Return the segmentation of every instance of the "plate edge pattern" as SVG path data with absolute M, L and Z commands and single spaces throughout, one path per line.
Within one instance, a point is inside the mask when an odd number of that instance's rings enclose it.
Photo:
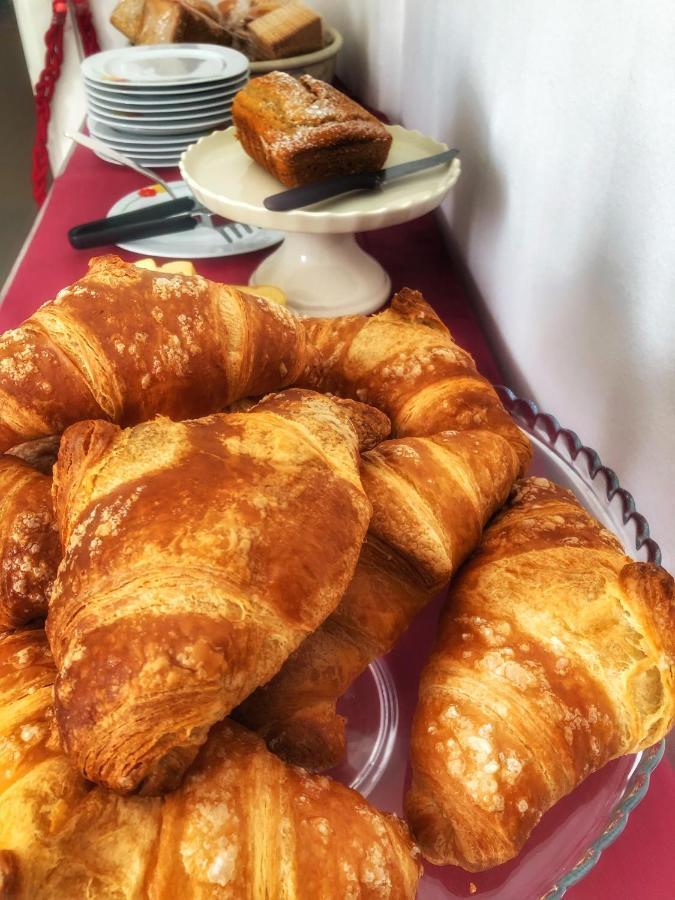
M 588 463 L 590 479 L 594 481 L 599 474 L 605 478 L 607 499 L 611 501 L 617 496 L 621 499 L 624 525 L 632 519 L 636 528 L 636 551 L 645 548 L 648 557 L 648 561 L 659 565 L 661 561 L 661 550 L 656 541 L 651 537 L 649 525 L 645 517 L 638 512 L 633 495 L 620 485 L 618 477 L 612 469 L 603 465 L 597 451 L 583 444 L 578 435 L 570 429 L 564 428 L 553 415 L 541 412 L 533 401 L 520 398 L 508 387 L 497 385 L 496 390 L 503 404 L 516 423 L 520 420 L 533 430 L 544 430 L 553 447 L 561 440 L 574 461 L 580 455 L 584 455 Z

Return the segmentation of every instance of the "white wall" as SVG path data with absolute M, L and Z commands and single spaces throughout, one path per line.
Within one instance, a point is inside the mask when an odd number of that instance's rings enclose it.
M 365 97 L 391 115 L 462 148 L 463 176 L 443 210 L 485 301 L 484 315 L 512 386 L 533 397 L 599 451 L 604 462 L 614 468 L 650 522 L 671 569 L 675 563 L 675 519 L 671 469 L 675 449 L 675 6 L 665 0 L 567 0 L 566 4 L 526 0 L 506 4 L 503 0 L 419 0 L 403 3 L 384 0 L 314 0 L 343 29 L 350 52 L 342 59 L 341 76 L 358 89 L 367 77 Z

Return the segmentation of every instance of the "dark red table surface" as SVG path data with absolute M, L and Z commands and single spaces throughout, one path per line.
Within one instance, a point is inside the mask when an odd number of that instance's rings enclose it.
M 67 240 L 67 230 L 74 225 L 103 216 L 118 198 L 146 183 L 138 174 L 105 163 L 82 148 L 76 148 L 63 173 L 57 178 L 0 307 L 0 332 L 15 326 L 65 286 L 84 274 L 90 256 L 114 251 L 127 260 L 135 255 L 111 247 L 93 251 L 73 251 Z M 666 758 L 653 774 L 650 791 L 632 815 L 622 836 L 604 852 L 598 864 L 585 879 L 567 892 L 571 900 L 674 900 L 675 888 L 675 769 Z M 481 371 L 493 381 L 501 381 L 500 371 L 472 309 L 463 280 L 447 252 L 440 231 L 432 215 L 411 223 L 361 235 L 360 242 L 390 273 L 394 290 L 407 285 L 421 290 L 449 326 L 456 340 L 473 354 Z M 196 261 L 198 273 L 217 281 L 244 284 L 267 251 L 237 257 Z

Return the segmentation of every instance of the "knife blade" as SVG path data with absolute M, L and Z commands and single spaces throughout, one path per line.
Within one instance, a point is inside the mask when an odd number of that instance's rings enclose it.
M 336 177 L 321 182 L 289 189 L 267 197 L 263 202 L 265 208 L 271 211 L 289 211 L 313 204 L 326 199 L 357 190 L 373 190 L 382 186 L 388 182 L 422 170 L 451 162 L 459 156 L 459 149 L 450 149 L 441 153 L 397 165 L 377 171 Z

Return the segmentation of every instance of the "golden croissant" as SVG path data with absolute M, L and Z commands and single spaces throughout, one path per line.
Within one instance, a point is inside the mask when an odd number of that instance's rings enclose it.
M 215 727 L 180 789 L 165 798 L 123 797 L 86 782 L 61 751 L 52 729 L 51 700 L 55 671 L 42 629 L 0 636 L 0 897 L 16 900 L 77 900 L 88 896 L 97 900 L 319 900 L 386 897 L 392 900 L 414 900 L 420 867 L 405 825 L 397 817 L 378 812 L 355 792 L 325 777 L 311 776 L 288 766 L 268 752 L 260 738 L 226 721 Z
M 485 429 L 509 439 L 519 457 L 523 474 L 532 456 L 528 438 L 520 431 L 502 405 L 493 387 L 477 370 L 471 355 L 456 344 L 445 325 L 419 292 L 405 288 L 393 297 L 390 307 L 378 314 L 368 317 L 357 315 L 326 319 L 305 319 L 307 334 L 315 352 L 302 378 L 302 384 L 323 391 L 329 391 L 374 405 L 390 416 L 394 437 L 432 435 L 447 430 Z
M 0 452 L 29 439 L 61 433 L 71 423 L 97 417 L 130 426 L 159 414 L 178 419 L 214 413 L 243 396 L 263 394 L 291 384 L 307 363 L 305 331 L 301 322 L 280 305 L 201 278 L 154 272 L 136 267 L 110 255 L 94 259 L 87 274 L 33 314 L 23 325 L 0 336 Z
M 479 548 L 453 584 L 440 624 L 436 645 L 422 676 L 412 734 L 412 785 L 405 804 L 406 815 L 425 856 L 436 864 L 457 864 L 473 872 L 503 863 L 517 854 L 544 812 L 593 772 L 617 756 L 637 752 L 664 737 L 675 719 L 675 596 L 673 578 L 657 565 L 630 561 L 615 537 L 584 511 L 570 492 L 543 479 L 532 478 L 519 482 L 509 505 L 488 528 Z
M 371 446 L 387 433 L 390 423 L 379 411 L 349 400 L 338 401 L 313 392 L 292 389 L 265 399 L 248 413 L 224 414 L 178 423 L 163 418 L 125 430 L 105 422 L 83 422 L 71 427 L 63 436 L 54 478 L 56 510 L 64 551 L 50 606 L 47 631 L 59 674 L 55 691 L 56 718 L 66 751 L 88 779 L 122 792 L 158 793 L 175 786 L 205 740 L 209 727 L 275 674 L 291 652 L 336 607 L 353 574 L 372 510 L 359 478 L 359 447 Z
M 51 479 L 14 456 L 0 454 L 0 632 L 23 625 L 35 619 L 43 619 L 47 612 L 47 604 L 61 555 L 59 538 L 54 519 L 51 497 Z
M 254 693 L 235 713 L 237 720 L 261 733 L 270 748 L 290 762 L 316 771 L 333 767 L 343 758 L 345 750 L 345 720 L 336 713 L 336 701 L 373 659 L 390 651 L 427 601 L 446 585 L 452 574 L 479 541 L 484 524 L 505 501 L 519 470 L 519 459 L 509 442 L 499 435 L 486 431 L 444 432 L 432 437 L 409 438 L 387 441 L 363 455 L 362 482 L 373 507 L 373 516 L 354 577 L 339 605 L 318 630 L 305 639 L 271 682 Z

